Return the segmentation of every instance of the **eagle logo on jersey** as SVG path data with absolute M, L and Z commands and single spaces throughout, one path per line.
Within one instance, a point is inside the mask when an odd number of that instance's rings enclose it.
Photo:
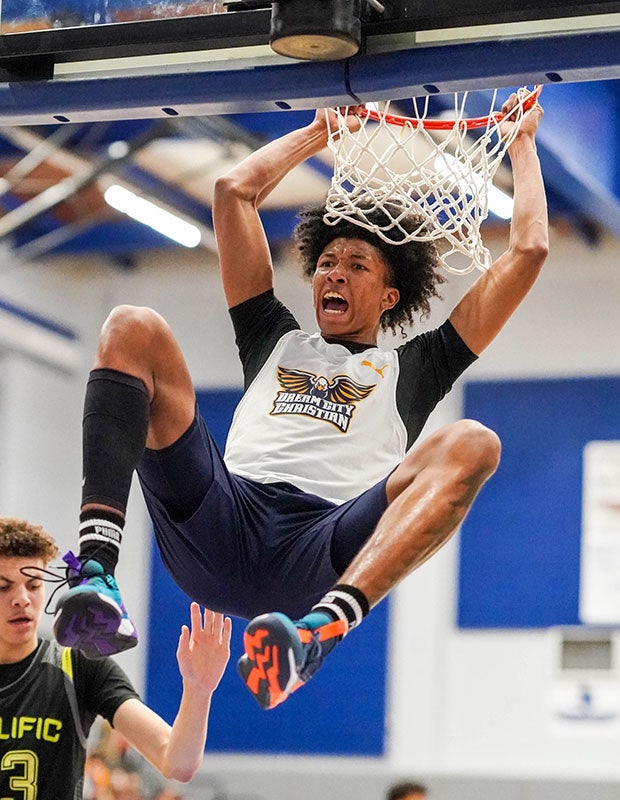
M 329 422 L 343 432 L 347 431 L 357 403 L 367 397 L 376 386 L 359 384 L 347 375 L 339 375 L 331 380 L 322 375 L 318 375 L 300 370 L 290 369 L 278 365 L 277 378 L 282 390 L 278 392 L 270 415 L 300 414 Z

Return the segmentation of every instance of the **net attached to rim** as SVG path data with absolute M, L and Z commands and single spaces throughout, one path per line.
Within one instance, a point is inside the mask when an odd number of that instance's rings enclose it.
M 465 118 L 468 92 L 455 94 L 452 119 L 428 119 L 429 98 L 413 99 L 414 116 L 402 117 L 390 113 L 390 101 L 379 111 L 364 109 L 359 113 L 360 129 L 352 134 L 345 122 L 348 108 L 335 109 L 339 125 L 330 133 L 328 145 L 334 157 L 334 172 L 326 204 L 325 223 L 334 225 L 343 219 L 371 231 L 386 242 L 400 244 L 412 241 L 435 241 L 443 267 L 450 273 L 465 274 L 475 269 L 486 270 L 490 265 L 491 257 L 481 238 L 480 225 L 489 214 L 489 195 L 493 188 L 493 179 L 506 151 L 516 136 L 523 120 L 535 104 L 543 86 L 537 86 L 532 89 L 522 88 L 517 91 L 517 103 L 508 115 L 493 111 L 498 91 L 493 92 L 490 114 L 485 117 Z M 501 127 L 505 118 L 514 124 Z

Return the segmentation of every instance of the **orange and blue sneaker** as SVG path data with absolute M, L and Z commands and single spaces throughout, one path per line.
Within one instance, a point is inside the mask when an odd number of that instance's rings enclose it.
M 245 653 L 238 662 L 238 671 L 249 690 L 263 709 L 272 709 L 283 702 L 313 676 L 321 666 L 325 656 L 347 632 L 347 625 L 341 621 L 329 621 L 325 615 L 319 615 L 327 620 L 326 624 L 310 628 L 304 620 L 294 622 L 283 613 L 273 612 L 258 616 L 249 623 L 244 634 L 244 645 Z
M 111 574 L 107 573 L 98 561 L 91 559 L 82 563 L 71 551 L 62 556 L 67 565 L 66 580 L 71 588 L 58 600 L 53 626 L 54 636 L 61 645 L 77 648 L 90 658 L 98 658 L 115 654 L 134 647 L 138 641 L 137 632 L 122 602 L 117 582 Z

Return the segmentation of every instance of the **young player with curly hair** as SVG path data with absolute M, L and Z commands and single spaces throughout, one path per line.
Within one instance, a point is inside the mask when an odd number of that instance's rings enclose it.
M 59 554 L 54 539 L 39 526 L 20 519 L 0 518 L 0 785 L 26 797 L 41 800 L 75 800 L 82 797 L 87 737 L 95 718 L 101 714 L 139 752 L 164 775 L 185 782 L 191 778 L 203 761 L 211 698 L 229 658 L 230 620 L 207 610 L 203 615 L 195 602 L 191 608 L 191 629 L 183 626 L 176 655 L 183 680 L 183 693 L 176 719 L 172 727 L 143 703 L 123 670 L 110 658 L 89 659 L 77 649 L 64 647 L 39 635 L 38 629 L 45 602 L 45 580 L 48 564 Z

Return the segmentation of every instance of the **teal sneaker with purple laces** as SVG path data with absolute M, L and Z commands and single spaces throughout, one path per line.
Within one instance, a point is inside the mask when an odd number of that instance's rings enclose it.
M 53 627 L 54 636 L 61 645 L 78 649 L 91 659 L 113 655 L 136 646 L 138 639 L 137 632 L 124 607 L 116 580 L 111 574 L 107 573 L 98 561 L 91 559 L 83 563 L 70 551 L 62 557 L 67 565 L 66 580 L 70 587 L 57 603 Z

